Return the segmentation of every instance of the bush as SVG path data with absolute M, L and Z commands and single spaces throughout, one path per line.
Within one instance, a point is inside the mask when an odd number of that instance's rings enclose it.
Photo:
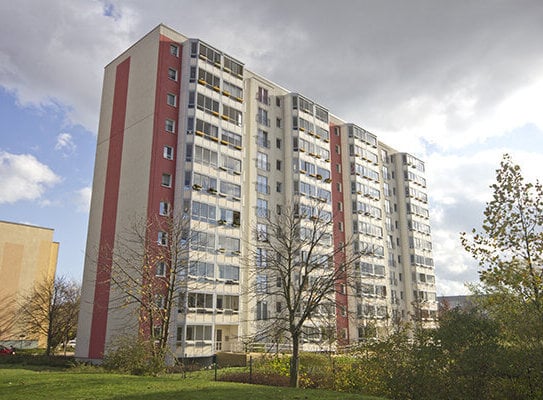
M 131 337 L 120 337 L 110 347 L 107 352 L 103 362 L 103 367 L 108 370 L 135 375 L 157 375 L 166 371 L 164 355 L 153 343 L 142 339 L 135 339 Z
M 6 356 L 0 357 L 0 364 L 13 364 L 33 366 L 46 366 L 58 368 L 69 368 L 75 365 L 75 361 L 74 357 L 58 356 L 32 355 L 34 354 L 17 354 L 10 356 Z

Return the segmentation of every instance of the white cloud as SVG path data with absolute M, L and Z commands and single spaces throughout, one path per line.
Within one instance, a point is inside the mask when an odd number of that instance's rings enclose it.
M 75 0 L 67 2 L 63 1 L 53 1 L 47 2 L 22 0 L 15 5 L 9 2 L 0 2 L 0 85 L 15 94 L 21 105 L 42 108 L 62 109 L 66 114 L 66 124 L 80 124 L 92 131 L 96 130 L 103 67 L 130 44 L 130 25 L 138 18 L 114 18 L 106 13 L 105 5 L 98 1 Z
M 89 186 L 78 190 L 75 193 L 75 203 L 77 207 L 77 211 L 82 212 L 89 212 L 90 208 L 90 204 L 92 192 L 92 188 Z
M 61 133 L 57 136 L 57 140 L 55 146 L 55 150 L 59 151 L 63 151 L 63 155 L 68 155 L 73 154 L 76 148 L 76 144 L 74 142 L 71 134 L 67 133 Z
M 41 199 L 47 189 L 60 182 L 61 178 L 54 173 L 47 165 L 41 163 L 33 156 L 29 154 L 16 155 L 2 151 L 0 154 L 0 186 L 2 189 L 0 192 L 0 204 L 5 203 L 12 203 L 23 200 L 34 200 Z

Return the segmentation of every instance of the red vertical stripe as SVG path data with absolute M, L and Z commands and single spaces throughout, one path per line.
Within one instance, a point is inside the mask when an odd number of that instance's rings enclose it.
M 338 248 L 341 243 L 345 243 L 346 239 L 345 230 L 345 219 L 344 210 L 346 198 L 350 197 L 350 187 L 342 187 L 341 193 L 338 189 L 338 183 L 342 184 L 342 177 L 345 172 L 343 170 L 341 153 L 336 152 L 336 147 L 341 148 L 341 136 L 335 134 L 335 130 L 340 128 L 330 124 L 330 138 L 331 168 L 332 166 L 331 175 L 333 184 L 332 191 L 333 214 L 334 228 L 333 226 L 334 236 L 334 247 Z M 340 344 L 344 345 L 349 343 L 349 320 L 348 299 L 347 294 L 341 291 L 342 287 L 348 292 L 347 277 L 344 275 L 339 277 L 336 283 L 336 303 L 337 307 L 336 316 L 336 327 Z M 345 260 L 345 255 L 341 252 L 335 253 L 335 263 L 337 269 Z M 344 339 L 340 334 L 346 328 L 347 335 Z M 337 205 L 338 201 L 343 203 L 343 207 L 340 211 Z M 339 228 L 339 223 L 343 224 L 343 232 Z M 340 172 L 335 166 L 340 165 Z M 341 314 L 343 309 L 345 310 L 345 315 Z
M 165 131 L 166 118 L 175 121 L 176 131 L 179 127 L 178 118 L 179 112 L 178 107 L 174 107 L 167 104 L 166 99 L 168 93 L 177 95 L 179 104 L 181 68 L 180 57 L 171 54 L 170 49 L 171 44 L 177 45 L 181 54 L 181 45 L 161 34 L 160 38 L 157 69 L 153 133 L 150 166 L 150 177 L 149 181 L 147 214 L 148 226 L 147 237 L 148 243 L 157 245 L 157 237 L 159 229 L 167 230 L 167 226 L 161 227 L 163 217 L 159 217 L 159 206 L 161 201 L 167 201 L 173 209 L 174 204 L 175 170 L 177 151 L 177 139 L 179 132 L 174 134 Z M 148 321 L 144 318 L 140 319 L 140 332 L 149 333 L 151 328 L 150 324 L 157 321 Z M 163 157 L 164 146 L 171 146 L 174 150 L 174 160 L 168 160 Z M 172 178 L 171 188 L 161 186 L 163 172 L 169 174 Z M 160 279 L 153 282 L 157 293 L 166 290 L 164 280 Z M 177 80 L 170 79 L 168 72 L 170 68 L 177 70 Z M 150 278 L 144 276 L 144 280 Z M 142 282 L 143 285 L 149 282 Z
M 130 62 L 130 57 L 117 66 L 114 92 L 107 164 L 99 250 L 98 255 L 97 269 L 89 350 L 89 358 L 94 359 L 102 358 L 105 348 L 111 273 L 110 269 L 115 236 L 120 178 L 121 170 L 123 143 L 127 102 Z

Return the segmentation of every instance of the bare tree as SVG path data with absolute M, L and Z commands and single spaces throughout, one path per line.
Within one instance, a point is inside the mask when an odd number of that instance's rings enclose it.
M 178 305 L 185 302 L 180 296 L 186 295 L 186 287 L 188 270 L 189 232 L 188 220 L 175 216 L 161 216 L 151 220 L 137 219 L 116 238 L 111 265 L 104 266 L 111 269 L 111 280 L 114 296 L 111 301 L 117 307 L 125 309 L 133 308 L 138 322 L 138 337 L 151 343 L 149 347 L 153 360 L 163 365 L 172 362 L 167 360 L 172 334 L 171 327 L 177 316 Z
M 253 244 L 249 262 L 253 267 L 254 285 L 250 285 L 255 295 L 257 332 L 260 340 L 276 340 L 282 338 L 290 342 L 292 353 L 290 365 L 290 385 L 294 387 L 298 386 L 299 359 L 300 344 L 303 334 L 336 337 L 329 334 L 330 318 L 335 319 L 336 313 L 343 312 L 336 307 L 336 293 L 347 290 L 339 282 L 343 281 L 354 269 L 355 262 L 359 259 L 359 254 L 346 244 L 334 248 L 332 237 L 332 215 L 320 206 L 305 207 L 296 205 L 284 207 L 281 213 L 267 218 L 266 228 L 261 224 L 255 231 L 256 240 Z M 268 310 L 268 301 L 276 302 L 273 309 Z
M 50 355 L 59 344 L 68 342 L 67 340 L 74 337 L 76 332 L 80 301 L 80 294 L 81 288 L 79 284 L 64 277 L 58 277 L 55 279 L 45 279 L 36 284 L 32 290 L 22 297 L 20 304 L 20 317 L 22 324 L 26 327 L 28 334 L 45 335 L 47 339 L 46 351 L 46 355 Z

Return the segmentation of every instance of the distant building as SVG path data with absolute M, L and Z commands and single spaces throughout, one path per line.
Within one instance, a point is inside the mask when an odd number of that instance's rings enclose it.
M 138 324 L 137 314 L 115 306 L 111 271 L 106 264 L 116 254 L 115 242 L 135 216 L 159 221 L 172 213 L 190 221 L 191 235 L 199 239 L 191 246 L 187 305 L 182 303 L 172 319 L 172 351 L 179 357 L 209 357 L 217 351 L 243 350 L 242 338 L 253 336 L 260 321 L 271 318 L 285 306 L 267 292 L 268 285 L 277 285 L 276 277 L 266 270 L 266 256 L 257 257 L 258 270 L 242 262 L 249 257 L 249 242 L 266 253 L 266 244 L 253 238 L 253 227 L 267 233 L 267 217 L 293 204 L 309 218 L 316 218 L 315 202 L 334 219 L 334 230 L 319 243 L 319 251 L 326 252 L 354 237 L 356 251 L 365 252 L 358 266 L 359 277 L 356 283 L 339 281 L 334 314 L 337 336 L 344 343 L 355 343 L 367 335 L 366 326 L 384 327 L 388 324 L 420 318 L 431 324 L 437 313 L 436 290 L 424 161 L 381 143 L 373 133 L 331 114 L 326 107 L 246 69 L 244 63 L 198 39 L 190 39 L 161 24 L 105 67 L 80 315 L 78 328 L 76 356 L 81 359 L 101 360 L 108 344 L 129 326 Z M 148 242 L 158 247 L 167 244 L 168 232 L 148 232 Z M 164 263 L 156 263 L 156 276 L 165 275 Z
M 455 296 L 438 296 L 439 309 L 451 309 L 458 308 L 465 309 L 473 306 L 473 295 L 459 295 Z
M 20 298 L 33 289 L 35 284 L 43 280 L 54 279 L 56 271 L 59 243 L 53 241 L 53 229 L 3 221 L 0 222 L 0 342 L 26 347 L 46 346 L 46 336 L 37 337 L 28 333 L 25 327 L 17 319 L 17 310 Z

